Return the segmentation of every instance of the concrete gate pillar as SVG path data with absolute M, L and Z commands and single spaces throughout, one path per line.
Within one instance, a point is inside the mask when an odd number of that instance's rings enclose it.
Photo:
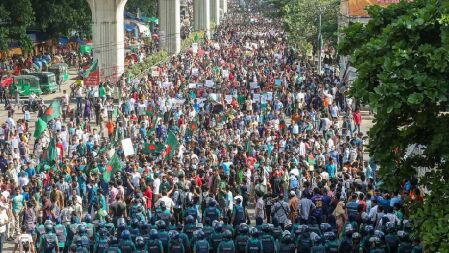
M 211 22 L 214 22 L 216 26 L 218 26 L 220 22 L 220 0 L 210 0 L 210 10 Z
M 98 63 L 100 75 L 100 80 L 104 81 L 104 80 L 108 79 L 112 81 L 115 80 L 124 73 L 124 8 L 127 0 L 87 0 L 92 13 L 93 54 L 94 60 L 98 58 Z
M 161 46 L 166 49 L 169 54 L 175 54 L 180 52 L 181 46 L 180 27 L 181 29 L 180 12 L 180 0 L 159 0 L 159 12 L 160 38 Z
M 210 0 L 194 0 L 194 30 L 197 31 L 201 31 L 199 30 L 205 31 L 207 37 L 210 37 Z
M 221 14 L 223 17 L 227 12 L 227 0 L 220 0 L 220 4 Z

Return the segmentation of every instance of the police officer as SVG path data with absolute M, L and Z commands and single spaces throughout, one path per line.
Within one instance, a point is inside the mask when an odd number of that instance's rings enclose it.
M 156 222 L 156 224 L 158 231 L 158 237 L 159 239 L 162 243 L 164 250 L 164 252 L 167 252 L 168 248 L 169 240 L 169 235 L 167 231 L 167 227 L 165 222 L 162 220 L 160 220 Z
M 110 240 L 108 231 L 106 227 L 99 227 L 97 239 L 95 240 L 94 251 L 96 253 L 102 253 L 106 252 L 109 247 Z
M 110 243 L 110 245 L 107 250 L 106 253 L 121 253 L 121 251 L 119 247 L 119 245 L 118 238 L 114 237 L 112 237 Z
M 56 235 L 53 230 L 53 224 L 48 222 L 45 226 L 45 233 L 41 238 L 40 247 L 39 251 L 42 253 L 59 253 L 58 240 L 57 236 Z
M 167 225 L 168 226 L 170 225 L 172 220 L 173 220 L 173 216 L 170 210 L 166 208 L 166 206 L 165 202 L 161 201 L 158 208 L 156 210 L 156 214 L 155 216 L 157 220 L 161 220 L 165 222 Z
M 147 246 L 145 241 L 143 237 L 141 236 L 137 236 L 135 240 L 136 251 L 134 252 L 139 253 L 148 253 Z
M 211 247 L 211 251 L 215 253 L 217 249 L 219 244 L 222 242 L 223 238 L 223 224 L 220 222 L 215 222 L 214 232 L 212 234 L 209 239 Z
M 362 252 L 360 249 L 361 236 L 358 232 L 354 232 L 352 235 L 352 251 L 353 253 L 357 253 Z
M 232 232 L 228 230 L 225 230 L 223 233 L 223 239 L 224 239 L 218 246 L 217 253 L 235 253 L 235 245 L 233 240 L 232 239 Z
M 76 246 L 76 253 L 87 253 L 91 252 L 83 245 L 83 240 L 81 238 L 77 238 L 77 241 L 74 242 Z
M 398 235 L 400 242 L 398 248 L 398 253 L 408 253 L 412 252 L 413 248 L 413 247 L 409 239 L 408 233 L 402 230 L 400 231 L 398 231 L 397 235 Z
M 371 246 L 370 239 L 374 234 L 374 227 L 371 225 L 365 225 L 363 230 L 362 231 L 362 235 L 363 235 L 360 247 L 361 248 L 363 253 L 369 253 L 370 251 Z
M 392 222 L 388 222 L 386 226 L 386 229 L 385 242 L 387 250 L 390 253 L 396 253 L 398 248 L 399 242 L 399 238 L 396 232 L 395 224 Z
M 162 241 L 159 238 L 159 234 L 157 230 L 155 229 L 151 229 L 150 232 L 150 239 L 148 243 L 148 252 L 151 253 L 162 253 L 164 249 Z
M 325 245 L 326 253 L 334 253 L 338 252 L 339 246 L 337 238 L 335 233 L 331 231 L 332 232 L 325 232 L 324 234 L 325 242 L 326 240 Z
M 84 221 L 86 228 L 87 237 L 91 240 L 95 239 L 94 238 L 95 232 L 95 228 L 93 224 L 92 223 L 92 218 L 90 214 L 86 214 Z
M 386 253 L 386 251 L 384 247 L 382 247 L 382 242 L 380 238 L 376 236 L 372 236 L 369 240 L 371 244 L 370 248 L 370 253 Z
M 133 218 L 131 224 L 131 229 L 130 227 L 129 231 L 131 235 L 131 238 L 134 242 L 136 238 L 141 235 L 140 232 L 139 220 L 137 218 Z
M 193 236 L 193 234 L 196 229 L 195 218 L 191 215 L 187 215 L 189 216 L 185 217 L 184 233 L 188 235 L 189 238 L 192 238 Z
M 198 213 L 196 209 L 193 201 L 187 201 L 187 207 L 184 212 L 183 215 L 184 218 L 187 223 L 187 218 L 188 216 L 192 216 L 193 220 L 194 220 L 193 223 L 196 223 L 198 219 Z
M 244 207 L 242 204 L 242 202 L 241 198 L 237 198 L 236 201 L 236 202 L 233 208 L 232 215 L 232 219 L 231 221 L 234 226 L 236 226 L 242 223 L 245 223 L 246 221 L 246 217 L 247 217 L 245 208 Z
M 190 241 L 189 236 L 185 233 L 183 232 L 184 228 L 182 224 L 178 224 L 177 226 L 177 230 L 180 238 L 183 243 L 184 247 L 186 253 L 190 253 L 191 252 Z
M 166 252 L 175 253 L 185 253 L 185 249 L 181 237 L 180 239 L 178 231 L 171 231 L 170 241 L 169 242 L 168 251 Z
M 221 214 L 220 210 L 216 207 L 216 203 L 214 200 L 210 200 L 208 204 L 208 206 L 204 211 L 203 217 L 208 218 L 210 221 L 211 222 L 215 220 L 219 220 L 221 216 Z
M 238 230 L 238 234 L 235 240 L 236 250 L 237 253 L 245 253 L 246 248 L 249 238 L 248 234 L 249 230 L 249 226 L 245 223 L 243 223 L 239 225 Z
M 251 228 L 249 232 L 250 233 L 250 237 L 247 244 L 246 249 L 246 253 L 262 253 L 263 251 L 263 247 L 261 242 L 258 238 L 258 234 L 259 234 L 258 230 L 255 228 Z
M 57 223 L 54 227 L 55 233 L 58 238 L 59 250 L 62 252 L 64 252 L 65 245 L 67 240 L 67 231 L 66 227 L 62 224 L 61 225 L 60 219 L 57 219 Z
M 299 230 L 301 232 L 300 233 L 296 241 L 297 248 L 297 252 L 300 253 L 309 253 L 312 247 L 312 242 L 309 229 L 307 225 L 302 225 Z
M 313 245 L 310 252 L 313 253 L 325 253 L 325 247 L 322 242 L 322 238 L 317 234 L 312 232 L 314 234 L 311 237 L 313 244 Z
M 198 230 L 197 233 L 197 240 L 194 245 L 193 249 L 193 253 L 209 253 L 210 249 L 210 245 L 208 241 L 205 236 L 205 234 L 202 230 Z
M 78 243 L 81 242 L 83 247 L 88 248 L 86 249 L 92 250 L 91 247 L 91 240 L 88 238 L 85 224 L 80 224 L 78 227 L 78 234 L 77 234 L 74 236 L 72 244 L 76 245 L 78 249 Z
M 259 235 L 259 240 L 261 241 L 264 253 L 276 252 L 275 241 L 273 237 L 270 233 L 270 228 L 268 224 L 263 224 L 262 227 L 262 232 L 260 236 Z
M 281 239 L 278 246 L 278 252 L 285 253 L 295 253 L 296 247 L 293 237 L 290 232 L 286 230 L 286 231 L 283 232 Z
M 340 244 L 339 248 L 339 252 L 351 252 L 352 250 L 352 235 L 354 231 L 353 227 L 350 223 L 345 226 L 345 230 L 344 237 Z
M 131 239 L 131 236 L 129 230 L 125 229 L 126 230 L 122 231 L 121 236 L 119 243 L 119 247 L 122 253 L 133 253 L 136 249 L 135 245 Z

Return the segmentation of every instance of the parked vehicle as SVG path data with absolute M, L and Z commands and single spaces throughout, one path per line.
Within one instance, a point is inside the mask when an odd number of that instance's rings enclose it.
M 69 77 L 68 72 L 68 65 L 64 63 L 60 63 L 56 64 L 53 64 L 53 65 L 49 67 L 48 71 L 54 73 L 56 77 L 56 81 L 58 85 L 62 85 L 64 81 L 68 80 Z
M 38 77 L 31 75 L 21 75 L 19 76 L 14 77 L 14 81 L 10 90 L 11 95 L 15 95 L 18 93 L 20 97 L 27 97 L 31 95 L 33 93 L 37 95 L 43 94 L 40 85 L 40 81 Z
M 56 76 L 54 73 L 50 72 L 38 72 L 34 73 L 30 73 L 30 75 L 34 76 L 39 78 L 39 81 L 42 92 L 47 93 L 54 93 L 57 91 L 58 87 L 58 85 L 56 81 Z

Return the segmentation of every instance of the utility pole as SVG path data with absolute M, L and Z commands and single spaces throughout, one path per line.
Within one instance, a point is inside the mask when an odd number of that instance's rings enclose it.
M 319 25 L 318 42 L 319 51 L 318 54 L 318 74 L 321 75 L 322 65 L 322 55 L 321 57 L 322 51 L 322 36 L 321 32 L 322 20 L 322 10 L 320 6 L 319 8 Z

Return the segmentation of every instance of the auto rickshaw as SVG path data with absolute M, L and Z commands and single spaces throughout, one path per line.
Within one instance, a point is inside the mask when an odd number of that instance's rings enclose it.
M 20 97 L 25 97 L 29 96 L 33 93 L 37 95 L 43 94 L 40 85 L 40 81 L 38 77 L 30 75 L 21 75 L 19 76 L 14 77 L 14 81 L 10 89 L 10 93 L 15 96 L 18 93 Z
M 47 93 L 54 93 L 57 91 L 58 87 L 58 85 L 56 81 L 56 76 L 54 73 L 48 72 L 38 72 L 34 73 L 31 73 L 29 74 L 39 78 L 39 81 L 42 92 Z
M 53 64 L 53 65 L 49 67 L 48 71 L 54 73 L 56 77 L 56 81 L 58 85 L 62 85 L 63 82 L 69 79 L 68 70 L 68 65 L 64 63 L 59 63 L 57 64 Z

